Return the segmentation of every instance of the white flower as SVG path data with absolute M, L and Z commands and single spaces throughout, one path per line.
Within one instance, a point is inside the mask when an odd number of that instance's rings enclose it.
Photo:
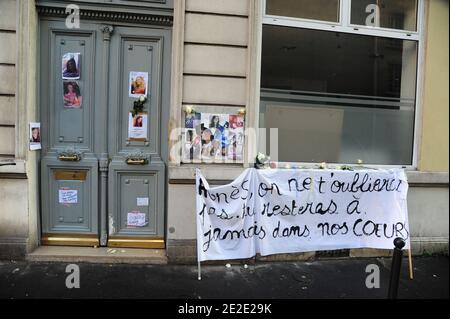
M 268 159 L 268 157 L 264 154 L 259 152 L 257 155 L 257 160 L 261 163 L 263 163 L 267 161 Z
M 140 102 L 145 102 L 146 99 L 145 96 L 140 96 L 139 99 Z
M 185 111 L 187 114 L 191 114 L 193 111 L 193 110 L 192 106 L 188 105 L 185 106 Z
M 322 169 L 326 169 L 326 162 L 322 162 L 320 165 L 321 170 Z
M 359 165 L 363 164 L 363 160 L 359 159 L 358 158 L 357 162 Z

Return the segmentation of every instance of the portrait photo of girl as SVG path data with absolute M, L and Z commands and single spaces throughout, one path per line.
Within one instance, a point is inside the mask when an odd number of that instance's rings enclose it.
M 147 139 L 148 114 L 145 112 L 134 114 L 131 111 L 129 114 L 128 133 L 128 137 L 132 139 Z
M 30 150 L 37 150 L 41 149 L 41 138 L 40 127 L 40 123 L 38 123 L 32 122 L 31 124 L 30 122 L 29 133 L 29 144 Z
M 232 129 L 243 128 L 244 126 L 244 117 L 240 115 L 229 115 L 229 120 L 230 128 Z
M 67 108 L 80 108 L 82 104 L 82 98 L 79 86 L 77 82 L 75 81 L 64 81 L 63 84 L 63 91 L 64 107 Z
M 143 116 L 141 115 L 135 115 L 137 116 L 133 117 L 133 127 L 143 127 Z
M 65 79 L 80 79 L 80 58 L 81 54 L 79 53 L 67 53 L 63 55 L 62 62 L 62 78 Z
M 146 72 L 130 72 L 129 83 L 129 97 L 131 97 L 136 98 L 142 96 L 147 96 L 148 82 L 148 73 Z

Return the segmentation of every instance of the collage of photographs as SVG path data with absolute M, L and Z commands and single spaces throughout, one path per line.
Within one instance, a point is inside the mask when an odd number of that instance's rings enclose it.
M 83 96 L 81 88 L 81 53 L 71 52 L 63 54 L 62 59 L 62 69 L 63 91 L 63 107 L 66 109 L 80 109 L 83 104 Z M 130 112 L 128 120 L 128 138 L 138 140 L 147 140 L 148 115 L 147 112 Z M 131 71 L 129 73 L 128 96 L 132 98 L 139 98 L 143 97 L 147 98 L 148 92 L 148 82 L 149 76 L 148 72 L 143 72 Z
M 78 109 L 82 107 L 82 95 L 80 87 L 81 71 L 81 53 L 65 53 L 62 58 L 62 68 L 63 90 L 63 102 L 64 108 L 78 108 Z
M 148 137 L 147 135 L 148 129 L 148 113 L 141 111 L 139 112 L 130 112 L 128 122 L 128 138 L 132 140 L 141 140 L 146 141 Z M 128 95 L 129 97 L 139 99 L 137 100 L 144 98 L 144 102 L 148 95 L 148 82 L 149 76 L 148 72 L 141 72 L 131 71 L 129 74 Z
M 244 116 L 235 114 L 218 114 L 193 112 L 185 115 L 183 149 L 183 163 L 206 161 L 243 161 L 244 132 Z

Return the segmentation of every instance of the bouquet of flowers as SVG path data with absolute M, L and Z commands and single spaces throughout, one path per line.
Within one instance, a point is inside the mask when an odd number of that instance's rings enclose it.
M 146 104 L 147 99 L 145 96 L 141 96 L 136 100 L 134 101 L 133 106 L 132 115 L 134 116 L 139 113 L 143 111 L 144 107 L 145 102 Z
M 258 153 L 256 157 L 255 164 L 255 168 L 262 169 L 260 168 L 264 168 L 269 161 L 270 159 L 270 157 L 262 153 Z

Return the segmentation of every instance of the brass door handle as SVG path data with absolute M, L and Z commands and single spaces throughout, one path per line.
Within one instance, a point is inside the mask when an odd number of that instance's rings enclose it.
M 59 155 L 58 158 L 59 160 L 64 161 L 78 161 L 79 159 L 79 157 L 75 155 L 69 156 L 63 155 Z
M 147 161 L 144 159 L 127 159 L 127 164 L 134 165 L 142 165 L 146 164 Z

